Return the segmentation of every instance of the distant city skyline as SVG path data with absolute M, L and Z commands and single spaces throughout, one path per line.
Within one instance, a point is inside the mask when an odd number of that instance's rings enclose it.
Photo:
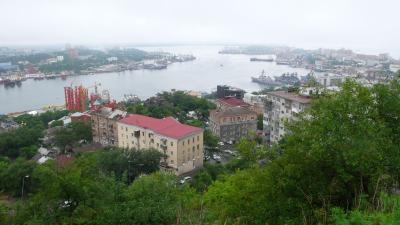
M 269 0 L 254 0 L 242 1 L 236 0 L 170 1 L 156 0 L 142 1 L 112 0 L 65 1 L 39 0 L 35 1 L 21 0 L 5 1 L 0 2 L 1 13 L 0 18 L 2 22 L 0 40 L 0 46 L 20 45 L 49 45 L 70 43 L 74 45 L 111 45 L 128 44 L 132 45 L 189 44 L 247 44 L 280 45 L 309 49 L 324 48 L 346 48 L 362 53 L 375 54 L 387 52 L 396 58 L 400 58 L 400 25 L 397 21 L 397 12 L 400 7 L 400 2 L 393 0 L 372 1 L 350 0 L 329 0 L 325 1 L 309 0 L 300 1 L 290 0 L 275 1 Z

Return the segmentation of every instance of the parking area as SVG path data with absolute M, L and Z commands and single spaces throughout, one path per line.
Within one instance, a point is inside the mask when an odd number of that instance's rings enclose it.
M 214 156 L 204 160 L 204 163 L 214 164 L 218 164 L 218 163 L 222 164 L 226 164 L 228 162 L 237 154 L 234 150 L 233 142 L 232 144 L 226 143 L 222 144 L 224 145 L 219 145 L 217 153 L 216 153 L 212 155 Z M 188 182 L 190 182 L 191 178 L 200 170 L 195 170 L 188 172 L 189 173 L 181 174 L 178 178 L 178 182 L 181 184 Z

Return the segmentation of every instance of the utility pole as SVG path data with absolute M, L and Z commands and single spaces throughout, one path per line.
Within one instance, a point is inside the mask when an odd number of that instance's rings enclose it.
M 22 179 L 22 184 L 21 195 L 21 199 L 23 199 L 24 195 L 24 188 L 25 182 L 25 178 L 29 178 L 29 175 L 25 175 Z
M 130 160 L 128 160 L 128 184 L 132 183 L 131 182 L 131 172 L 130 165 L 132 161 Z

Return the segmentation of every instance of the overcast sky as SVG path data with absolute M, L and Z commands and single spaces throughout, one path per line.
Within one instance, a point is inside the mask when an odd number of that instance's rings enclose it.
M 400 57 L 400 0 L 195 0 L 40 0 L 0 0 L 0 45 L 53 44 L 107 44 L 130 43 L 134 44 L 179 43 L 232 43 L 255 44 L 276 44 L 307 48 L 316 48 L 323 47 L 338 48 L 345 47 L 364 52 L 388 52 L 397 57 Z

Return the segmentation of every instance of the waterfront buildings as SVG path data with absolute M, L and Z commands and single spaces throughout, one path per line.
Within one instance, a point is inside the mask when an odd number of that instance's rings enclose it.
M 212 132 L 224 142 L 234 141 L 238 141 L 241 137 L 245 137 L 251 132 L 256 132 L 257 126 L 257 116 L 256 112 L 252 111 L 248 107 L 244 107 L 236 106 L 237 107 L 220 108 L 210 111 L 210 128 Z
M 117 122 L 118 132 L 118 146 L 122 148 L 135 149 L 156 149 L 165 154 L 165 156 L 160 165 L 165 169 L 174 171 L 178 175 L 203 167 L 203 129 L 183 124 L 171 117 L 159 119 L 137 114 L 131 114 Z
M 308 107 L 312 100 L 309 95 L 301 95 L 294 92 L 280 91 L 266 93 L 265 100 L 264 127 L 264 131 L 268 142 L 274 143 L 278 141 L 286 134 L 287 130 L 285 126 L 285 122 L 293 120 L 297 118 L 298 114 Z
M 117 124 L 116 124 L 118 120 L 126 116 L 127 112 L 107 107 L 102 107 L 99 109 L 91 112 L 91 122 L 92 128 L 93 142 L 98 143 L 104 146 L 117 146 L 118 142 Z

